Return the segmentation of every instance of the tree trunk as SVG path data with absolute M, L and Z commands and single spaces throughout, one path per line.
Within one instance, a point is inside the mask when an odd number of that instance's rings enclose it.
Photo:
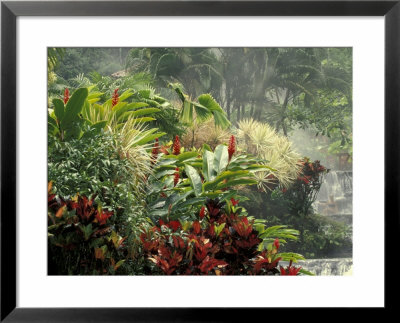
M 227 85 L 226 93 L 227 107 L 226 105 L 227 117 L 230 122 L 231 118 L 231 106 L 230 108 L 231 103 L 230 90 L 228 86 Z
M 250 112 L 249 114 L 251 118 L 253 118 L 254 108 L 254 102 L 251 107 Z
M 287 131 L 287 129 L 285 123 L 285 114 L 287 107 L 290 94 L 290 90 L 288 89 L 287 89 L 284 101 L 282 107 L 282 115 L 281 124 L 283 132 L 286 137 L 288 136 Z
M 242 105 L 238 104 L 237 109 L 237 123 L 240 121 L 241 117 L 241 106 Z

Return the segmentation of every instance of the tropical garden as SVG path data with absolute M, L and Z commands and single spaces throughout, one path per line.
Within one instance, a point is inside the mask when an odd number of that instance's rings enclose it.
M 344 254 L 352 256 L 352 227 L 319 214 L 314 205 L 325 176 L 338 165 L 338 156 L 346 156 L 344 168 L 351 169 L 352 149 L 352 48 L 48 48 L 48 275 L 314 275 L 298 263 L 302 260 Z

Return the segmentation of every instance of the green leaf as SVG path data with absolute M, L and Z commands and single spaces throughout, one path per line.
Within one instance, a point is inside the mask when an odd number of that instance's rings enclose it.
M 215 148 L 214 155 L 214 163 L 213 165 L 214 171 L 218 174 L 226 168 L 228 164 L 229 158 L 228 150 L 227 146 L 223 145 L 219 145 Z
M 175 174 L 176 170 L 175 172 L 175 166 L 174 169 L 168 169 L 158 172 L 155 174 L 154 173 L 155 178 L 157 178 L 158 179 L 163 177 L 167 175 L 171 175 Z
M 126 91 L 122 93 L 119 97 L 119 100 L 122 101 L 126 100 L 128 98 L 134 94 L 130 91 L 132 90 L 126 90 Z
M 135 121 L 137 123 L 141 123 L 148 122 L 156 120 L 155 118 L 151 117 L 142 117 L 140 118 L 136 118 Z
M 185 152 L 178 155 L 177 158 L 179 162 L 182 162 L 189 159 L 194 158 L 198 156 L 198 153 L 195 151 L 188 151 L 190 152 Z
M 170 83 L 169 86 L 173 88 L 174 92 L 175 91 L 182 102 L 183 103 L 184 103 L 186 99 L 182 89 L 182 85 L 178 83 Z
M 180 117 L 182 122 L 185 123 L 191 124 L 193 121 L 193 111 L 191 102 L 187 101 L 185 101 L 182 108 Z
M 179 207 L 184 208 L 182 207 L 193 206 L 198 206 L 204 204 L 205 200 L 205 197 L 196 197 L 194 198 L 188 199 L 188 200 L 184 202 L 179 204 Z
M 55 116 L 56 116 L 58 120 L 62 120 L 64 116 L 64 102 L 60 99 L 54 98 L 56 99 L 53 99 L 54 110 Z
M 227 128 L 231 125 L 230 121 L 226 118 L 225 112 L 223 110 L 213 97 L 209 94 L 203 94 L 198 97 L 198 102 L 203 106 L 210 112 L 214 115 L 215 126 L 219 126 L 223 129 Z
M 223 110 L 213 97 L 212 98 L 211 94 L 203 94 L 198 97 L 198 102 L 209 110 L 212 111 L 223 112 Z
M 57 128 L 58 127 L 57 124 L 56 120 L 49 114 L 48 115 L 48 123 L 53 126 Z
M 214 227 L 216 236 L 218 237 L 220 233 L 221 233 L 224 228 L 226 224 L 227 223 L 221 223 L 220 225 L 216 225 L 215 223 Z
M 151 114 L 153 114 L 157 112 L 160 112 L 161 110 L 157 108 L 144 108 L 146 109 L 142 109 L 134 111 L 128 111 L 129 115 L 136 117 Z
M 296 263 L 298 260 L 302 260 L 306 259 L 300 254 L 291 252 L 286 252 L 284 253 L 278 253 L 277 256 L 282 258 L 282 261 L 289 261 L 291 260 Z
M 213 152 L 212 151 L 212 150 L 210 146 L 206 143 L 204 143 L 202 147 L 203 151 L 206 150 Z
M 139 108 L 147 107 L 148 105 L 147 103 L 141 102 L 132 102 L 134 103 L 130 103 L 125 107 L 127 107 L 127 111 L 131 111 Z
M 219 183 L 221 184 L 217 185 L 217 189 L 222 189 L 228 187 L 239 185 L 254 185 L 258 183 L 256 180 L 252 179 L 236 179 L 232 180 L 229 180 L 225 183 Z
M 210 151 L 206 150 L 204 150 L 203 155 L 203 165 L 202 172 L 204 177 L 207 182 L 210 181 L 214 180 L 216 173 L 214 170 L 213 163 L 214 165 L 214 153 Z
M 153 139 L 159 138 L 165 135 L 167 133 L 163 132 L 157 132 L 159 133 L 149 134 L 141 138 L 140 140 L 136 141 L 134 145 L 136 146 L 139 145 L 143 145 L 149 142 L 155 140 Z M 156 128 L 153 129 L 157 130 Z
M 195 168 L 191 166 L 186 164 L 185 167 L 185 171 L 191 181 L 191 184 L 194 190 L 196 196 L 199 196 L 202 192 L 202 184 L 200 176 Z
M 107 125 L 107 121 L 100 121 L 96 123 L 91 126 L 93 128 L 97 130 L 101 130 L 102 129 Z
M 212 117 L 212 114 L 207 108 L 200 104 L 195 102 L 191 102 L 192 108 L 193 106 L 196 113 L 196 116 L 199 122 L 204 122 L 208 120 Z
M 56 121 L 49 115 L 48 116 L 48 132 L 53 135 L 57 134 L 59 131 Z
M 77 119 L 78 115 L 81 111 L 84 105 L 86 99 L 88 95 L 88 91 L 87 88 L 78 88 L 72 95 L 67 103 L 65 107 L 65 111 L 62 121 L 61 119 L 61 124 L 63 128 L 67 128 L 69 124 L 73 121 Z
M 68 124 L 68 126 L 65 130 L 65 138 L 66 140 L 73 139 L 79 139 L 81 135 L 82 131 L 81 131 L 84 120 L 80 119 L 77 120 L 72 122 L 73 123 Z
M 249 172 L 244 170 L 242 171 L 225 171 L 218 175 L 214 180 L 209 182 L 205 182 L 203 185 L 203 190 L 204 192 L 209 191 L 216 189 L 217 185 L 226 179 L 227 181 L 235 179 L 238 179 L 244 176 L 248 176 Z

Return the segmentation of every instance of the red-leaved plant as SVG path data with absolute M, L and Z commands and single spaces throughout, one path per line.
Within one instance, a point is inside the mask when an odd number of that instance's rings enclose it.
M 299 161 L 301 168 L 298 177 L 289 189 L 282 189 L 284 196 L 289 202 L 291 208 L 297 213 L 308 214 L 309 210 L 311 209 L 314 202 L 322 184 L 323 175 L 324 175 L 330 171 L 321 165 L 320 161 L 317 160 L 313 162 L 308 158 L 306 157 Z
M 95 195 L 89 198 L 85 196 L 78 195 L 71 199 L 64 199 L 55 195 L 52 191 L 52 183 L 48 183 L 48 217 L 49 221 L 48 225 L 49 243 L 49 275 L 54 273 L 61 274 L 114 274 L 117 270 L 125 261 L 128 255 L 128 250 L 124 243 L 126 238 L 119 236 L 114 226 L 110 221 L 114 213 L 102 208 L 95 203 Z
M 140 234 L 144 252 L 153 265 L 167 275 L 280 275 L 277 265 L 281 258 L 277 255 L 279 247 L 279 242 L 277 238 L 270 248 L 261 252 L 256 249 L 261 242 L 252 222 L 245 216 L 240 216 L 234 211 L 238 201 L 233 200 L 234 207 L 225 208 L 224 203 L 216 199 L 208 199 L 199 212 L 199 218 L 188 225 L 187 221 L 184 225 L 179 221 L 165 221 L 160 219 L 156 226 Z

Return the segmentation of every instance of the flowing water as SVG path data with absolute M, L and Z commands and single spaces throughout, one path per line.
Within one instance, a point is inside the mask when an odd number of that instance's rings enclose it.
M 325 175 L 323 182 L 317 196 L 314 206 L 316 212 L 337 221 L 345 223 L 352 227 L 352 200 L 353 178 L 352 171 L 331 171 Z M 325 276 L 329 275 L 340 276 L 352 275 L 353 265 L 352 258 L 331 258 L 329 259 L 308 259 L 304 261 L 299 261 L 299 265 L 318 276 Z
M 338 221 L 347 223 L 351 225 L 352 221 L 352 190 L 353 186 L 352 184 L 353 178 L 352 171 L 331 171 L 325 175 L 324 179 L 314 205 L 316 212 L 322 215 L 328 216 Z

